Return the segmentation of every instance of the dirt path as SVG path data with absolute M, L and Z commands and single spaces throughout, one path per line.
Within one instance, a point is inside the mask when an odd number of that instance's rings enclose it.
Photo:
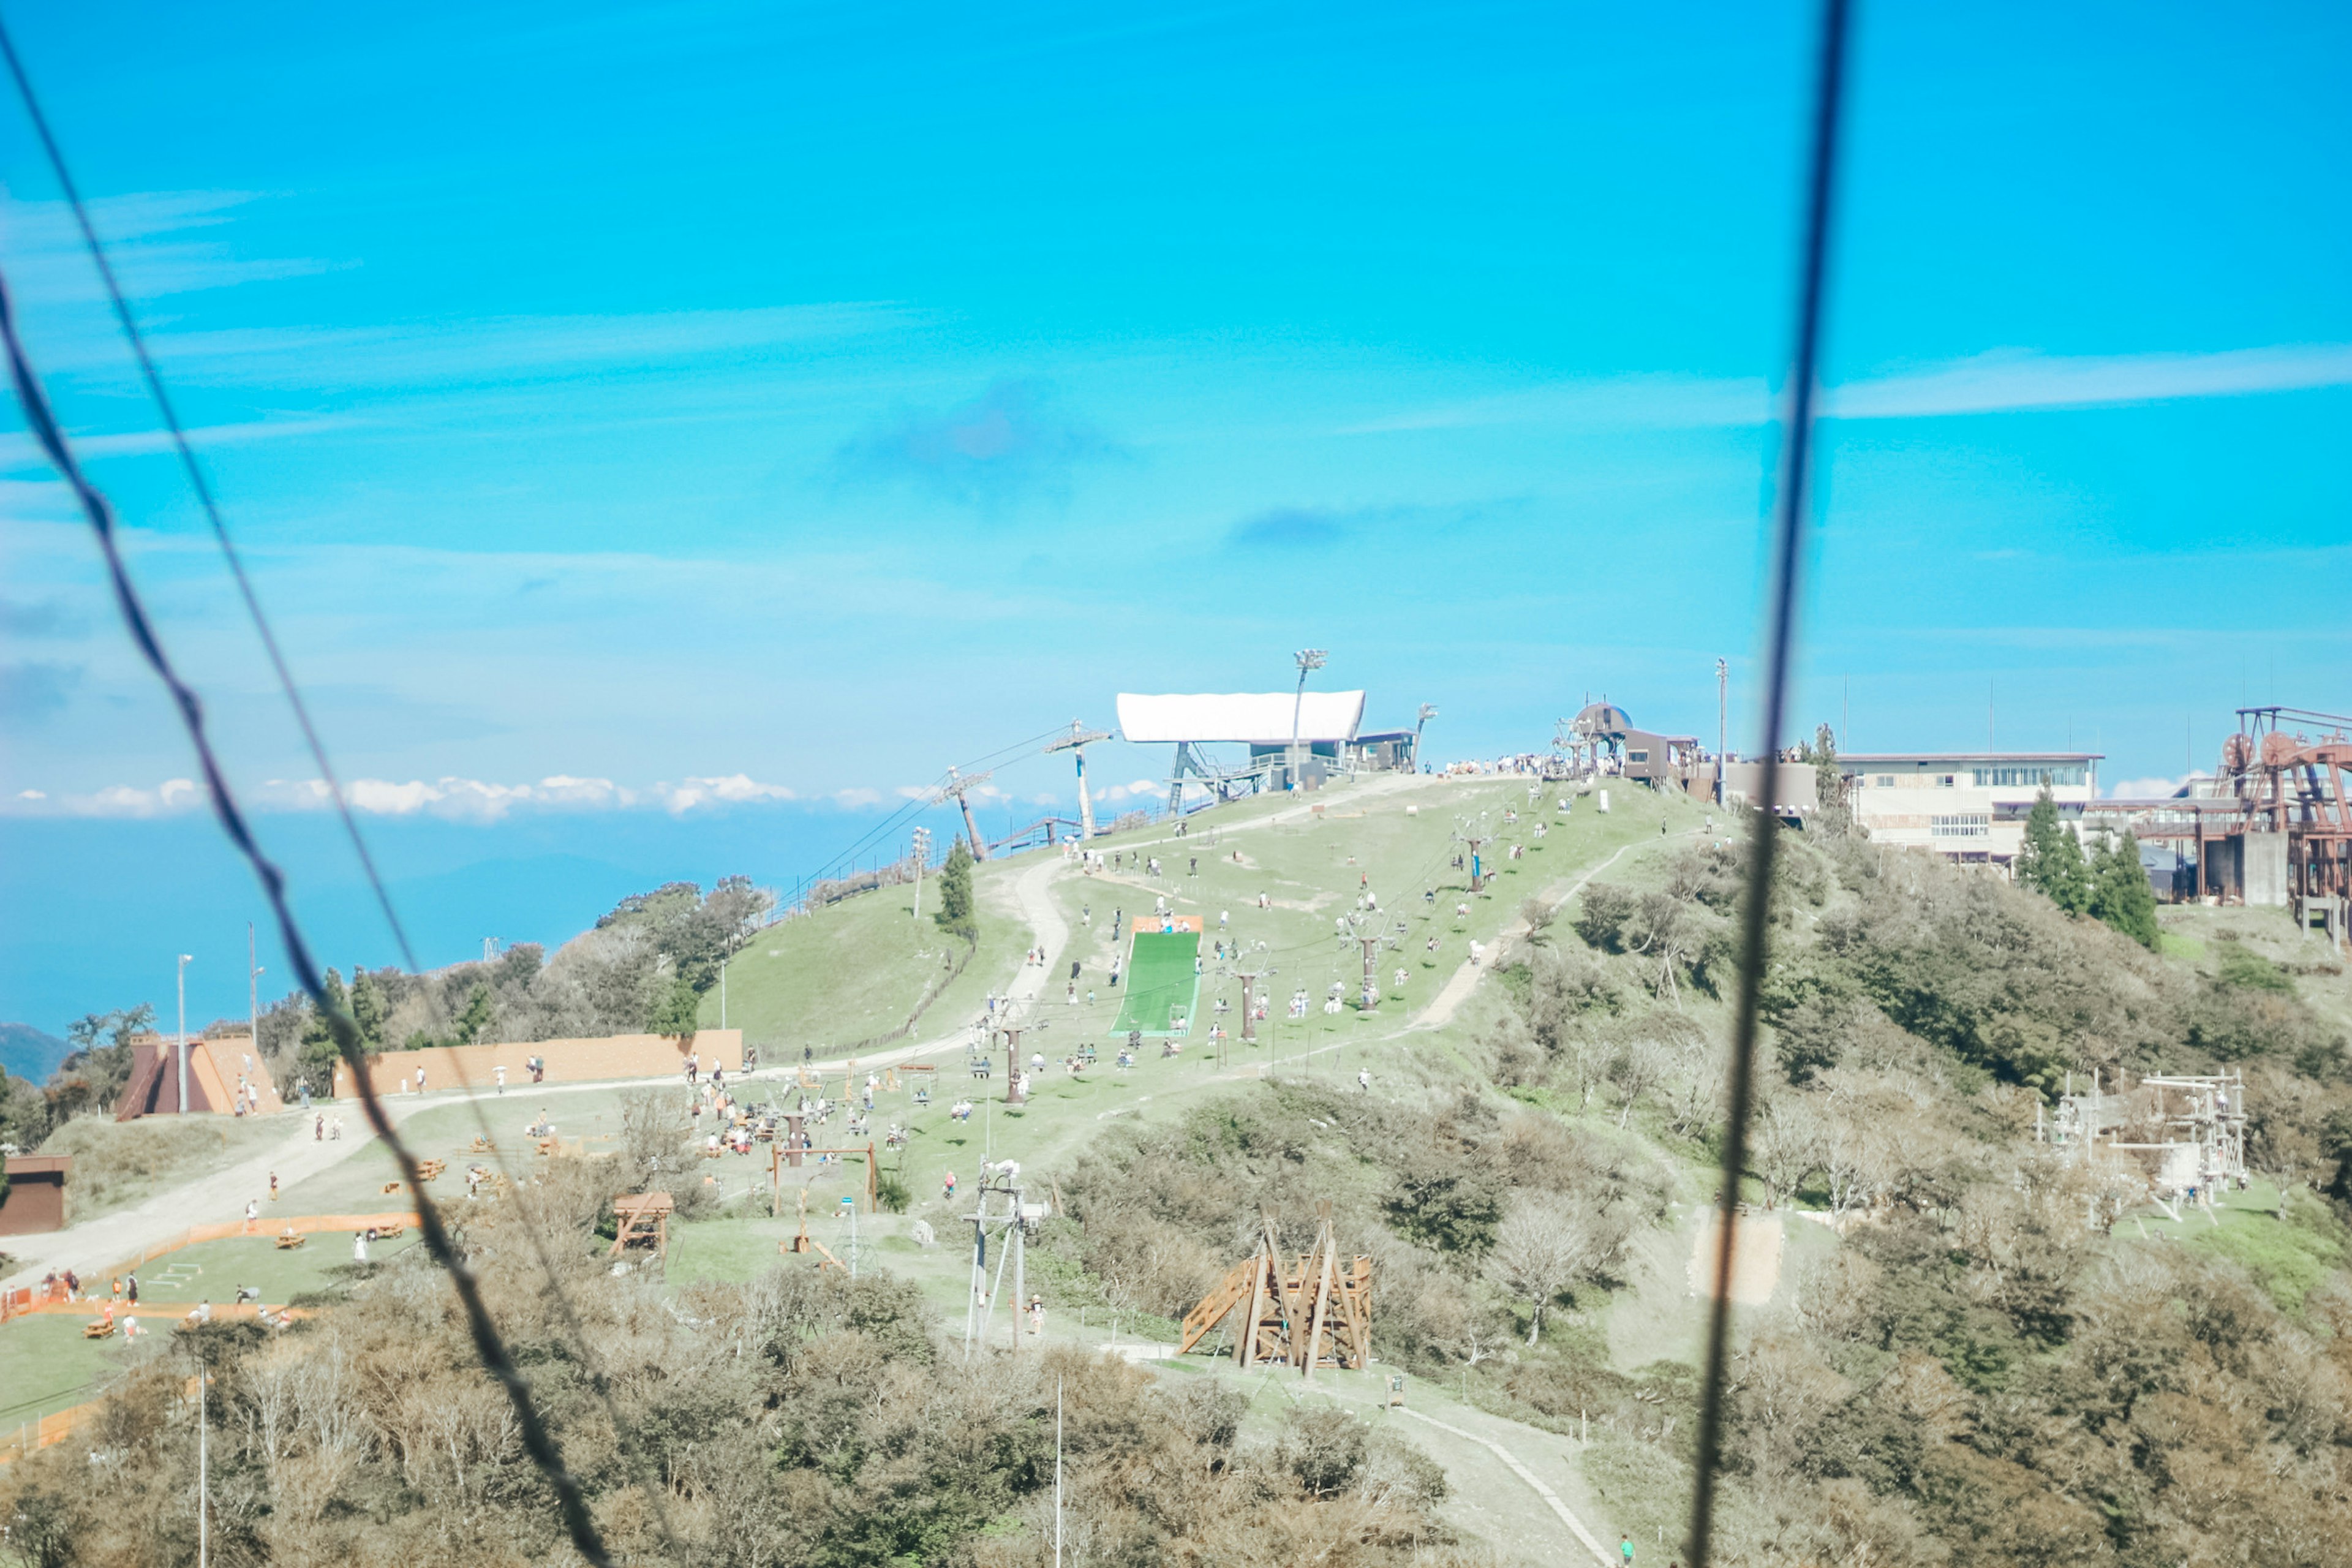
M 1779 1282 L 1784 1241 L 1783 1224 L 1778 1215 L 1742 1215 L 1735 1229 L 1730 1299 L 1743 1307 L 1768 1304 Z M 1695 1235 L 1687 1278 L 1690 1295 L 1704 1300 L 1713 1300 L 1721 1232 L 1719 1215 L 1711 1209 Z

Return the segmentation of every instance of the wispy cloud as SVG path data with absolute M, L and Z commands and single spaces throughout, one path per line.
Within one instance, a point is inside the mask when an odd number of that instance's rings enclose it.
M 1334 510 L 1303 508 L 1281 508 L 1260 513 L 1234 524 L 1226 533 L 1226 544 L 1236 549 L 1273 551 L 1309 550 L 1331 547 L 1346 542 L 1359 531 L 1359 520 Z
M 30 723 L 62 710 L 85 672 L 81 665 L 43 661 L 0 664 L 0 720 Z
M 158 332 L 153 339 L 158 356 L 178 374 L 213 382 L 251 382 L 322 387 L 537 381 L 569 371 L 599 371 L 729 358 L 761 358 L 780 351 L 892 330 L 918 321 L 918 312 L 888 302 L 825 302 L 738 309 L 603 315 L 541 316 L 432 321 L 353 328 L 289 328 Z
M 2315 344 L 2190 353 L 2064 356 L 2008 348 L 1948 362 L 1909 367 L 1832 386 L 1823 395 L 1823 416 L 1852 419 L 1908 418 L 2101 406 L 2194 398 L 2241 396 L 2352 385 L 2352 344 Z M 1775 414 L 1771 395 L 1764 380 L 1641 374 L 1561 382 L 1433 405 L 1343 426 L 1339 435 L 1378 434 L 1522 425 L 1590 429 L 1734 427 L 1764 425 Z
M 86 205 L 124 290 L 135 300 L 148 300 L 334 270 L 338 263 L 306 258 L 256 258 L 238 255 L 223 241 L 199 237 L 230 224 L 238 209 L 263 198 L 257 192 L 185 191 L 103 195 Z M 97 303 L 104 299 L 103 286 L 89 261 L 68 207 L 62 202 L 17 200 L 0 195 L 0 253 L 7 257 L 14 284 L 24 301 L 55 305 Z
M 362 421 L 336 417 L 248 421 L 198 427 L 186 432 L 191 444 L 200 451 L 227 446 L 292 437 L 352 427 Z M 78 458 L 86 460 L 112 457 L 150 455 L 173 449 L 170 435 L 159 429 L 102 435 L 71 434 L 72 451 Z M 28 435 L 0 434 L 0 469 L 47 466 L 47 458 Z
M 1829 415 L 1847 418 L 1913 417 L 2105 405 L 2191 398 L 2239 396 L 2352 384 L 2352 344 L 2319 344 L 2202 353 L 2066 357 L 2005 349 L 1958 361 L 1870 379 L 1832 389 L 1824 405 Z
M 961 504 L 992 507 L 1024 495 L 1062 492 L 1078 466 L 1116 455 L 1114 444 L 1088 424 L 1054 410 L 1046 391 L 1032 382 L 999 381 L 975 401 L 947 411 L 908 411 L 846 443 L 837 454 L 836 464 L 846 477 L 887 483 L 904 482 Z

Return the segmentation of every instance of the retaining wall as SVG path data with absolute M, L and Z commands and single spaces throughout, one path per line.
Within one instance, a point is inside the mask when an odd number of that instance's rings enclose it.
M 686 1037 L 645 1034 L 383 1052 L 370 1058 L 372 1079 L 380 1095 L 416 1093 L 416 1069 L 425 1068 L 426 1093 L 470 1086 L 485 1093 L 495 1090 L 495 1067 L 506 1066 L 508 1088 L 528 1088 L 532 1080 L 524 1064 L 533 1055 L 544 1059 L 546 1083 L 677 1076 L 691 1051 L 706 1076 L 715 1066 L 738 1073 L 742 1066 L 742 1030 L 706 1029 Z M 337 1064 L 331 1092 L 340 1099 L 356 1094 L 347 1066 Z

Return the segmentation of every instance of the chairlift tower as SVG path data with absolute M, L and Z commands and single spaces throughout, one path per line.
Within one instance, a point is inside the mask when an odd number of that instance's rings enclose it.
M 931 836 L 928 826 L 917 826 L 912 832 L 912 840 L 909 858 L 912 863 L 914 889 L 913 912 L 919 922 L 920 918 L 920 904 L 923 877 L 927 869 L 930 850 Z
M 1073 752 L 1076 761 L 1077 801 L 1079 812 L 1081 842 L 1092 839 L 1096 835 L 1096 827 L 1086 782 L 1084 751 L 1087 745 L 1112 738 L 1110 731 L 1086 729 L 1081 721 L 1073 719 L 1067 734 L 1048 743 L 1044 750 L 1049 753 L 1066 750 Z
M 974 1240 L 971 1281 L 968 1292 L 964 1345 L 967 1361 L 976 1348 L 986 1349 L 996 1302 L 1001 1299 L 1006 1264 L 1012 1264 L 1013 1297 L 1011 1350 L 1021 1350 L 1023 1312 L 1025 1309 L 1025 1242 L 1048 1215 L 1048 1205 L 1027 1203 L 1017 1163 L 1008 1161 L 998 1166 L 983 1168 L 983 1177 L 977 1189 L 978 1209 L 967 1217 L 973 1226 Z M 988 1239 L 992 1229 L 1000 1238 L 999 1253 L 992 1289 L 987 1260 Z
M 969 799 L 969 793 L 992 778 L 992 770 L 963 776 L 951 765 L 948 771 L 948 780 L 931 797 L 933 804 L 944 804 L 947 799 L 953 798 L 961 810 L 974 858 L 982 861 L 988 859 L 988 851 L 978 826 Z
M 1299 732 L 1303 706 L 1304 687 L 1311 671 L 1324 668 L 1328 661 L 1327 650 L 1317 648 L 1301 649 L 1294 656 L 1298 676 L 1294 709 L 1293 732 L 1286 761 L 1291 786 L 1297 789 L 1303 764 L 1300 750 Z

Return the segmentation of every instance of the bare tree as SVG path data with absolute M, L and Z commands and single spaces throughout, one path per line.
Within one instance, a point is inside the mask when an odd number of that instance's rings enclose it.
M 1528 1345 L 1537 1345 L 1546 1308 L 1562 1289 L 1613 1262 L 1622 1251 L 1630 1228 L 1621 1212 L 1581 1207 L 1562 1196 L 1521 1196 L 1500 1226 L 1486 1265 L 1493 1279 L 1532 1306 Z
M 1748 1167 L 1767 1184 L 1767 1208 L 1774 1207 L 1792 1194 L 1822 1163 L 1824 1138 L 1820 1114 L 1809 1101 L 1797 1095 L 1784 1094 L 1768 1102 L 1757 1121 L 1748 1152 Z
M 1671 1048 L 1654 1035 L 1642 1032 L 1622 1040 L 1608 1067 L 1608 1077 L 1621 1096 L 1619 1128 L 1627 1126 L 1633 1104 L 1660 1082 L 1674 1065 Z

